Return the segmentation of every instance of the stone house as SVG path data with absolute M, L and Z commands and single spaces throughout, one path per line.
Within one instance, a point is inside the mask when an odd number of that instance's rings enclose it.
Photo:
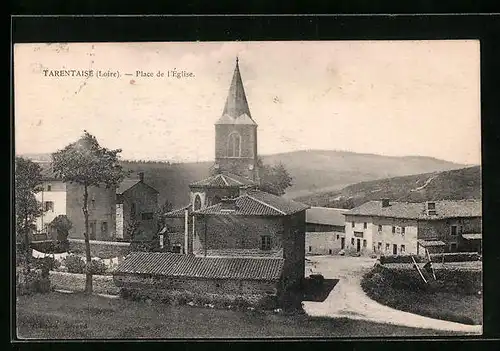
M 481 201 L 475 200 L 452 200 L 432 201 L 421 203 L 395 202 L 387 200 L 380 201 L 370 201 L 345 213 L 347 247 L 359 252 L 383 254 L 424 254 L 426 248 L 430 253 L 443 252 L 468 251 L 481 251 Z
M 311 255 L 324 255 L 337 253 L 341 250 L 345 248 L 345 219 L 343 214 L 348 210 L 343 209 L 320 207 L 311 207 L 306 212 L 306 227 L 305 246 L 306 254 Z
M 151 217 L 157 209 L 157 191 L 145 183 L 143 173 L 139 173 L 139 177 L 135 179 L 125 179 L 117 188 L 93 187 L 88 187 L 89 235 L 90 239 L 106 241 L 120 239 L 128 240 L 123 231 L 131 221 L 132 207 L 134 206 L 142 230 L 147 232 L 156 233 L 157 229 L 157 220 L 155 216 Z M 84 239 L 85 223 L 82 210 L 83 204 L 83 187 L 75 183 L 64 183 L 54 175 L 50 162 L 42 165 L 42 191 L 36 194 L 37 200 L 42 204 L 44 211 L 43 215 L 36 222 L 38 232 L 47 232 L 47 225 L 58 215 L 66 215 L 72 224 L 69 234 L 69 238 Z M 127 212 L 123 212 L 124 206 Z

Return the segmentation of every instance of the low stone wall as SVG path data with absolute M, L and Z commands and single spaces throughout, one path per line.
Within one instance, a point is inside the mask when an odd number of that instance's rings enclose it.
M 127 297 L 159 300 L 172 302 L 176 303 L 179 299 L 185 303 L 192 301 L 206 301 L 203 303 L 228 305 L 235 304 L 239 301 L 252 306 L 270 308 L 276 307 L 278 300 L 278 282 L 245 281 L 224 279 L 215 280 L 209 279 L 180 278 L 166 277 L 158 277 L 134 275 L 115 275 L 114 280 L 115 284 L 122 289 L 122 296 Z
M 119 257 L 123 257 L 127 255 L 130 251 L 130 244 L 128 243 L 114 242 L 90 241 L 91 257 L 97 257 L 105 259 Z M 69 251 L 76 254 L 85 254 L 85 244 L 83 240 L 69 239 Z
M 58 272 L 50 271 L 50 278 L 51 284 L 54 289 L 67 290 L 77 292 L 81 292 L 85 290 L 85 284 L 86 276 L 83 274 L 78 274 L 62 272 Z M 112 276 L 93 275 L 93 291 L 97 293 L 113 295 L 119 295 L 120 289 L 114 284 Z

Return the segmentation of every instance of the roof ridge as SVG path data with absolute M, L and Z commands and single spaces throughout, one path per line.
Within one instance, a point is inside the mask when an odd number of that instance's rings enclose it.
M 261 200 L 259 200 L 255 198 L 247 193 L 247 194 L 243 195 L 246 196 L 274 210 L 284 215 L 287 215 L 284 211 L 280 210 L 273 206 Z

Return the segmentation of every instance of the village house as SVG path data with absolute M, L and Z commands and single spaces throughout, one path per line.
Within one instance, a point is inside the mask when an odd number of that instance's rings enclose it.
M 341 250 L 345 249 L 345 219 L 343 214 L 348 210 L 343 209 L 320 207 L 312 207 L 306 210 L 306 222 L 305 249 L 307 255 L 317 255 L 336 254 Z
M 139 173 L 139 179 L 126 179 L 116 188 L 96 187 L 89 187 L 88 192 L 89 227 L 89 240 L 100 240 L 107 241 L 121 239 L 126 240 L 131 239 L 127 236 L 126 228 L 131 225 L 134 213 L 136 214 L 137 226 L 144 232 L 155 234 L 157 230 L 157 220 L 154 215 L 157 205 L 157 198 L 158 192 L 153 188 L 145 183 L 143 173 Z M 56 177 L 49 162 L 42 166 L 42 190 L 36 194 L 36 198 L 41 203 L 44 213 L 37 219 L 36 224 L 37 229 L 33 239 L 51 239 L 50 223 L 57 215 L 66 215 L 72 224 L 69 234 L 69 238 L 84 239 L 85 223 L 82 210 L 83 202 L 83 187 L 75 183 L 65 183 Z M 127 212 L 123 212 L 124 207 Z
M 384 199 L 380 201 L 370 201 L 345 213 L 345 226 L 347 247 L 359 252 L 395 255 L 400 254 L 425 254 L 425 249 L 431 253 L 442 252 L 471 251 L 480 252 L 482 235 L 481 224 L 481 200 L 452 200 L 432 201 L 421 203 L 395 202 Z
M 127 290 L 133 288 L 135 278 L 153 289 L 141 276 L 134 276 L 132 272 L 142 272 L 153 275 L 153 279 L 168 282 L 162 285 L 164 294 L 173 294 L 176 289 L 185 289 L 198 294 L 221 294 L 227 297 L 235 295 L 254 301 L 271 296 L 279 298 L 301 283 L 305 272 L 305 216 L 309 206 L 258 190 L 260 182 L 258 168 L 257 139 L 257 126 L 250 113 L 237 61 L 223 113 L 215 124 L 215 161 L 212 175 L 205 179 L 190 184 L 190 204 L 165 214 L 166 226 L 160 232 L 160 246 L 169 245 L 171 253 L 144 253 L 126 259 L 115 275 L 115 281 Z M 165 268 L 156 269 L 150 265 L 158 265 Z

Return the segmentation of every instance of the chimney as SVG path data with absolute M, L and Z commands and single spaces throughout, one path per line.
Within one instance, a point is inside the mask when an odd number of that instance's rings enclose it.
M 390 205 L 390 200 L 388 199 L 382 199 L 382 206 L 383 208 L 391 206 Z
M 144 182 L 144 172 L 140 171 L 142 172 L 138 172 L 140 182 Z
M 232 198 L 224 198 L 222 199 L 221 200 L 221 210 L 224 211 L 235 211 L 237 208 L 236 203 L 236 199 Z

